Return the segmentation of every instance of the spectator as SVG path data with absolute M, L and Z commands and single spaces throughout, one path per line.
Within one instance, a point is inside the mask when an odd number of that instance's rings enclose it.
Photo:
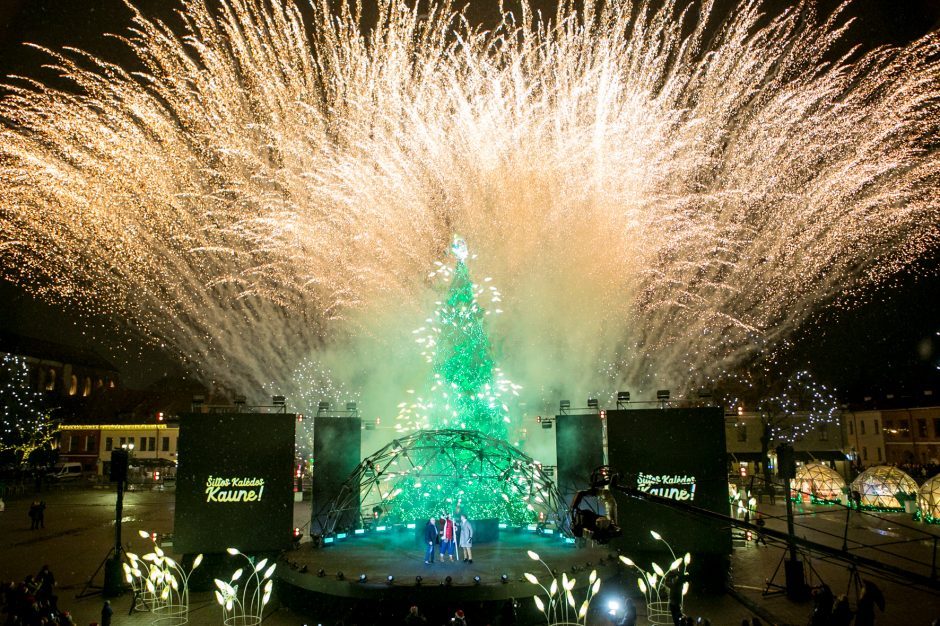
M 111 626 L 111 620 L 113 612 L 112 608 L 109 601 L 105 601 L 101 613 L 101 626 Z
M 417 606 L 411 606 L 408 615 L 405 617 L 404 622 L 405 626 L 419 626 L 427 623 L 426 618 L 422 615 L 421 615 Z
M 831 625 L 834 626 L 849 626 L 852 620 L 853 614 L 850 608 L 848 599 L 844 594 L 839 596 L 832 614 Z

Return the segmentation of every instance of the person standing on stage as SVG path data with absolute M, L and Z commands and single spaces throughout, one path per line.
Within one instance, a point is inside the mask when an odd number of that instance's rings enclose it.
M 461 518 L 459 540 L 459 547 L 463 549 L 464 558 L 463 561 L 468 563 L 472 563 L 472 548 L 473 528 L 466 516 L 462 513 Z
M 441 561 L 443 562 L 448 555 L 450 557 L 450 561 L 454 562 L 456 557 L 455 530 L 455 524 L 450 513 L 445 516 L 442 533 L 441 548 Z
M 438 536 L 438 531 L 435 518 L 431 517 L 425 528 L 424 535 L 424 540 L 427 545 L 425 555 L 425 564 L 430 564 L 434 562 L 434 553 L 435 551 L 434 544 Z

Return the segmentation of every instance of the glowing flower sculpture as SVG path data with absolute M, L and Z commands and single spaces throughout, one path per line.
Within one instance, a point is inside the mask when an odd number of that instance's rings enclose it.
M 180 626 L 188 623 L 189 605 L 189 595 L 188 582 L 192 572 L 202 563 L 203 554 L 197 555 L 189 572 L 185 571 L 180 564 L 170 557 L 157 545 L 153 535 L 144 530 L 138 530 L 139 536 L 153 541 L 153 551 L 141 557 L 133 553 L 127 553 L 128 562 L 123 563 L 125 578 L 135 593 L 135 610 L 152 611 L 157 616 L 154 623 L 158 623 L 162 626 Z
M 589 576 L 589 585 L 583 601 L 578 607 L 573 591 L 576 584 L 576 579 L 567 577 L 567 573 L 562 573 L 561 582 L 557 579 L 549 566 L 541 560 L 538 554 L 530 550 L 526 552 L 532 560 L 537 561 L 545 568 L 551 578 L 551 582 L 548 587 L 544 586 L 534 574 L 527 572 L 523 574 L 528 582 L 541 588 L 548 599 L 547 604 L 537 593 L 533 598 L 536 606 L 545 617 L 547 623 L 551 625 L 574 624 L 584 624 L 590 603 L 599 590 L 602 582 L 598 577 L 596 570 L 592 570 Z
M 669 550 L 673 560 L 666 571 L 656 562 L 651 563 L 652 572 L 644 571 L 626 556 L 620 556 L 620 561 L 638 572 L 639 576 L 637 580 L 638 587 L 644 595 L 647 608 L 648 620 L 650 624 L 672 624 L 673 622 L 669 609 L 669 591 L 666 580 L 671 572 L 683 577 L 691 561 L 691 556 L 689 552 L 682 557 L 677 557 L 671 547 L 658 532 L 651 530 L 650 534 L 655 540 L 663 542 Z M 680 608 L 689 589 L 689 581 L 682 582 Z
M 254 564 L 252 559 L 235 548 L 228 548 L 227 552 L 232 556 L 241 555 L 248 563 L 248 568 L 240 567 L 232 575 L 228 582 L 217 579 L 213 580 L 217 588 L 215 592 L 216 599 L 223 609 L 223 619 L 225 626 L 254 626 L 261 623 L 264 608 L 270 599 L 273 588 L 272 576 L 276 568 L 276 563 L 268 564 L 268 559 L 263 559 Z M 242 579 L 244 584 L 240 586 Z

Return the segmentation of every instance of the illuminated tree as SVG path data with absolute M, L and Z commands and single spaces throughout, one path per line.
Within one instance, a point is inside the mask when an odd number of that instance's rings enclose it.
M 429 326 L 414 331 L 422 335 L 416 341 L 424 346 L 423 354 L 432 366 L 432 377 L 428 398 L 420 397 L 413 404 L 401 403 L 398 428 L 421 429 L 441 429 L 452 428 L 478 431 L 496 439 L 506 440 L 509 409 L 503 397 L 509 393 L 518 395 L 519 386 L 508 380 L 496 366 L 485 322 L 487 314 L 502 312 L 498 307 L 488 312 L 479 303 L 480 297 L 487 293 L 493 303 L 500 302 L 500 295 L 494 286 L 485 290 L 472 282 L 467 264 L 468 254 L 466 243 L 458 237 L 450 247 L 456 263 L 452 270 L 444 265 L 436 273 L 452 277 L 448 292 L 428 321 Z
M 37 452 L 50 449 L 55 427 L 44 405 L 42 393 L 28 388 L 28 369 L 24 359 L 5 353 L 0 361 L 0 452 L 6 456 L 12 455 L 17 462 L 26 462 Z
M 809 371 L 798 371 L 787 378 L 781 391 L 760 401 L 758 409 L 762 426 L 761 443 L 761 456 L 764 467 L 765 479 L 769 482 L 769 465 L 767 461 L 769 450 L 777 445 L 794 442 L 819 428 L 827 428 L 829 424 L 835 421 L 838 410 L 838 401 L 825 386 L 817 382 Z

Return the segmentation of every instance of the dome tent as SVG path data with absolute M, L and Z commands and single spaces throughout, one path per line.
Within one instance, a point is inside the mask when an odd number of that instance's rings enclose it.
M 936 523 L 940 523 L 940 473 L 925 482 L 920 488 L 918 494 L 918 504 L 924 520 L 928 522 Z
M 838 502 L 844 492 L 846 484 L 842 476 L 835 470 L 825 465 L 817 463 L 809 463 L 796 468 L 796 477 L 792 485 L 799 492 L 809 494 L 817 500 L 828 502 Z
M 877 466 L 868 469 L 858 476 L 852 483 L 852 490 L 860 492 L 862 506 L 876 508 L 903 510 L 904 506 L 895 496 L 899 493 L 917 493 L 918 489 L 917 483 L 904 472 L 896 467 L 892 466 Z

